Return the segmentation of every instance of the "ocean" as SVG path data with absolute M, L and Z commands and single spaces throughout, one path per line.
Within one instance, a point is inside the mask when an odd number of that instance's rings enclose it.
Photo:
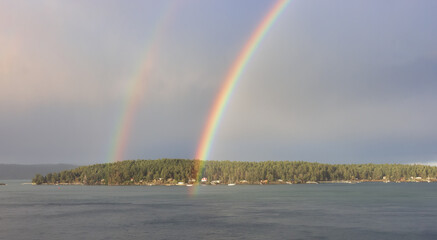
M 0 186 L 0 240 L 27 239 L 94 239 L 229 239 L 399 239 L 437 239 L 437 183 L 371 183 L 347 184 L 267 185 L 200 186 L 196 195 L 190 195 L 189 187 L 181 186 L 42 186 L 22 185 L 23 181 L 14 181 L 8 180 L 6 186 Z

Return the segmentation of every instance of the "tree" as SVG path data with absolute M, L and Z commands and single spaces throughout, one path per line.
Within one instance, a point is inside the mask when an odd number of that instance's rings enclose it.
M 38 185 L 39 185 L 46 182 L 44 177 L 40 174 L 36 174 L 35 178 L 32 180 L 32 182 Z

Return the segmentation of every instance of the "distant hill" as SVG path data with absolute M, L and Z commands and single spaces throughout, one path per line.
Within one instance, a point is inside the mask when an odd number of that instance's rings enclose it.
M 31 179 L 37 174 L 41 174 L 45 175 L 52 172 L 59 172 L 65 170 L 73 169 L 79 166 L 68 164 L 37 164 L 33 165 L 9 164 L 0 164 L 0 180 L 17 179 Z

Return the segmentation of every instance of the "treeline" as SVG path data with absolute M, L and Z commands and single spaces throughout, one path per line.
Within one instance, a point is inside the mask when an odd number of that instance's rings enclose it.
M 306 162 L 276 161 L 252 162 L 224 161 L 206 161 L 203 169 L 197 174 L 200 162 L 196 160 L 174 159 L 160 159 L 158 160 L 130 160 L 113 163 L 91 165 L 45 175 L 37 174 L 32 181 L 37 184 L 47 183 L 52 184 L 85 184 L 94 185 L 98 184 L 111 185 L 122 185 L 151 183 L 164 184 L 174 184 L 180 182 L 188 183 L 199 182 L 201 177 L 206 177 L 208 182 L 217 181 L 224 183 L 246 182 L 250 183 L 287 181 L 295 183 L 304 183 L 310 181 L 341 181 L 380 180 L 403 181 L 413 178 L 421 177 L 423 179 L 430 178 L 434 180 L 437 176 L 437 167 L 421 165 L 383 164 L 326 164 Z

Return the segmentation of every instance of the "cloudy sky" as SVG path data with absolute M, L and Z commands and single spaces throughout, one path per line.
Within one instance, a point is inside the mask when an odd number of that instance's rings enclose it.
M 123 159 L 193 158 L 212 104 L 229 69 L 250 36 L 272 5 L 274 1 L 209 1 L 197 0 L 175 1 L 35 1 L 0 1 L 0 163 L 57 163 L 90 164 L 110 161 L 122 117 L 132 93 L 133 84 L 140 95 L 132 109 L 132 124 L 126 138 Z M 213 144 L 210 159 L 248 161 L 275 160 L 299 160 L 329 163 L 431 163 L 437 161 L 437 17 L 437 1 L 368 0 L 360 1 L 323 1 L 293 0 L 272 27 L 249 62 L 233 94 L 222 120 Z

